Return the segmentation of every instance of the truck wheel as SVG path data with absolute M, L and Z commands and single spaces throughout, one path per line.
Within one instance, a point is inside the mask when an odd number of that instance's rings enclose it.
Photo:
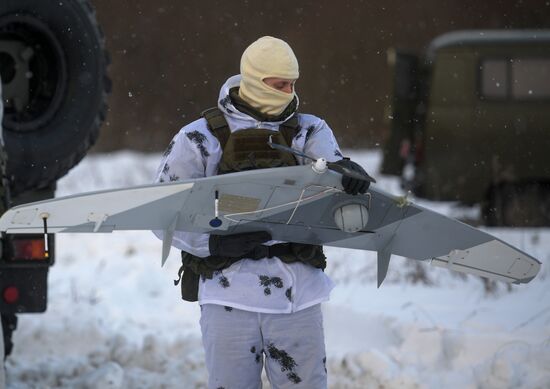
M 483 213 L 488 226 L 530 227 L 545 226 L 550 226 L 550 185 L 545 183 L 534 183 L 504 183 L 493 187 L 489 192 L 488 199 L 484 208 Z
M 106 98 L 110 90 L 110 81 L 107 75 L 108 58 L 105 49 L 103 36 L 95 18 L 95 13 L 88 0 L 63 0 L 54 2 L 41 0 L 1 0 L 0 5 L 0 73 L 3 85 L 4 111 L 3 123 L 5 148 L 8 155 L 8 173 L 12 195 L 31 189 L 47 187 L 53 183 L 83 158 L 87 150 L 94 144 L 107 111 Z

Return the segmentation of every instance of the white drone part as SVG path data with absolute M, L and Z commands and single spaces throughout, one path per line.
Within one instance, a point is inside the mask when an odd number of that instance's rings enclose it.
M 336 224 L 342 231 L 350 233 L 354 233 L 359 231 L 364 228 L 367 224 L 368 220 L 368 210 L 363 204 L 353 203 L 344 205 L 336 209 L 334 213 L 334 219 Z
M 328 164 L 326 159 L 322 158 L 320 158 L 318 159 L 312 163 L 312 167 L 315 172 L 319 174 L 325 173 L 326 172 L 328 168 Z

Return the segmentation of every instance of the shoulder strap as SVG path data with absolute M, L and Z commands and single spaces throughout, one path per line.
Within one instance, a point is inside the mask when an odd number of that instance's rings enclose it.
M 231 132 L 228 124 L 226 120 L 222 111 L 217 107 L 214 107 L 207 109 L 201 113 L 201 116 L 206 119 L 210 132 L 217 138 L 220 143 L 221 149 L 224 150 L 226 144 Z
M 217 107 L 212 107 L 202 112 L 201 116 L 207 120 L 209 131 L 216 137 L 220 143 L 221 149 L 224 150 L 228 139 L 231 133 L 229 126 L 222 111 Z M 289 119 L 280 125 L 279 130 L 282 134 L 289 147 L 291 147 L 293 138 L 296 136 L 300 129 L 297 112 Z
M 297 112 L 289 119 L 280 125 L 279 130 L 282 134 L 286 142 L 288 147 L 292 147 L 292 139 L 296 136 L 300 129 L 298 117 Z

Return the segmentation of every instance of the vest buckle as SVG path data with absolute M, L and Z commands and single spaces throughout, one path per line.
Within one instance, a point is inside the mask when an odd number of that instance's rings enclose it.
M 254 248 L 253 253 L 253 258 L 257 260 L 259 259 L 266 258 L 272 258 L 273 256 L 270 251 L 271 251 L 269 246 L 263 245 L 259 245 Z

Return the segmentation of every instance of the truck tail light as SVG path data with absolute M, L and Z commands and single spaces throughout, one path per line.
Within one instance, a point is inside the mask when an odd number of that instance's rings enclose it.
M 48 258 L 45 254 L 45 243 L 43 237 L 37 238 L 20 238 L 14 237 L 13 242 L 13 255 L 12 260 L 48 260 Z
M 3 290 L 2 297 L 4 301 L 8 304 L 12 304 L 16 303 L 19 299 L 20 295 L 19 290 L 17 287 L 13 286 L 8 286 Z

